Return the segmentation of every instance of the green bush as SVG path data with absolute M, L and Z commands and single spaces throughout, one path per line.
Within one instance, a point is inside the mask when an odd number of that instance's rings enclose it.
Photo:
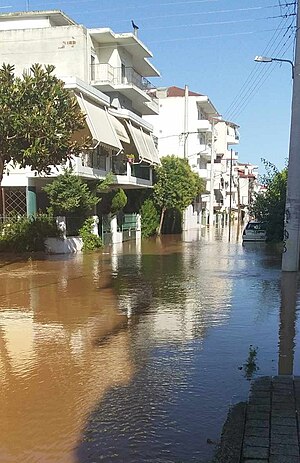
M 266 187 L 266 191 L 255 195 L 255 200 L 250 209 L 250 213 L 257 219 L 266 223 L 267 241 L 272 241 L 277 242 L 283 240 L 284 230 L 284 221 L 287 185 L 287 168 L 280 171 L 271 163 L 262 159 L 267 172 L 263 179 L 263 183 Z
M 143 204 L 141 207 L 140 211 L 141 217 L 142 237 L 148 237 L 153 235 L 156 234 L 157 230 L 159 226 L 159 214 L 152 199 L 147 199 Z
M 79 232 L 79 236 L 82 238 L 83 242 L 83 251 L 92 251 L 98 249 L 103 246 L 102 245 L 102 241 L 100 237 L 92 233 L 91 231 L 94 219 L 93 218 L 90 218 L 86 219 L 83 225 L 80 229 Z
M 45 240 L 47 237 L 60 236 L 60 233 L 58 229 L 54 218 L 46 214 L 42 214 L 35 217 L 17 217 L 17 216 L 9 218 L 0 228 L 0 251 L 5 252 L 24 252 L 45 251 Z
M 77 216 L 81 216 L 86 215 L 89 211 L 93 209 L 100 200 L 96 195 L 82 179 L 74 174 L 72 170 L 66 169 L 63 174 L 60 175 L 50 183 L 46 185 L 43 189 L 47 194 L 53 214 L 54 215 L 69 215 L 70 213 Z
M 111 206 L 111 210 L 112 214 L 115 214 L 120 211 L 126 206 L 127 202 L 127 197 L 123 189 L 121 189 L 121 188 L 117 190 L 112 199 Z

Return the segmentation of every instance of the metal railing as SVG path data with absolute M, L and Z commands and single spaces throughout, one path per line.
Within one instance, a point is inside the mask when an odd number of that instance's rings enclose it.
M 155 97 L 153 96 L 150 91 L 156 88 L 149 80 L 137 73 L 134 68 L 122 66 L 123 67 L 114 67 L 109 64 L 91 64 L 91 80 L 96 83 L 109 83 L 115 85 L 125 84 L 130 84 L 134 85 L 147 93 L 148 92 L 151 97 Z

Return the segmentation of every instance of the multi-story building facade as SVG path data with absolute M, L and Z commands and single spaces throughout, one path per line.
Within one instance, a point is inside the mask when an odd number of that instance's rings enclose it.
M 261 187 L 258 182 L 258 171 L 257 173 L 258 166 L 247 163 L 238 163 L 237 168 L 238 172 L 239 190 L 239 200 L 240 208 L 242 219 L 249 220 L 249 209 L 255 200 L 255 195 L 261 191 Z
M 236 166 L 238 155 L 231 147 L 239 143 L 238 126 L 233 123 L 222 120 L 216 108 L 207 96 L 178 87 L 158 88 L 155 93 L 159 101 L 159 115 L 144 116 L 154 127 L 154 134 L 157 138 L 159 156 L 174 155 L 187 159 L 193 170 L 206 181 L 207 194 L 202 195 L 201 202 L 196 207 L 203 223 L 208 223 L 210 213 L 214 220 L 222 218 L 227 219 L 231 208 L 235 210 L 237 202 L 237 173 Z
M 158 113 L 158 101 L 153 95 L 152 86 L 146 77 L 157 77 L 159 73 L 148 59 L 153 55 L 134 33 L 116 34 L 108 28 L 88 29 L 77 23 L 60 11 L 41 11 L 6 14 L 0 15 L 0 50 L 2 62 L 14 65 L 16 74 L 20 75 L 34 63 L 55 65 L 55 74 L 64 81 L 67 88 L 74 92 L 80 106 L 86 117 L 86 133 L 93 138 L 93 148 L 74 160 L 72 166 L 75 173 L 86 179 L 103 179 L 110 170 L 115 174 L 116 184 L 126 189 L 146 188 L 152 186 L 152 167 L 160 162 L 152 135 L 152 125 L 143 118 L 144 115 L 154 115 Z M 49 177 L 39 175 L 31 170 L 8 166 L 2 182 L 2 214 L 7 213 L 12 209 L 31 214 L 42 206 L 43 198 L 42 187 L 49 181 Z M 52 170 L 52 177 L 61 172 L 61 168 Z

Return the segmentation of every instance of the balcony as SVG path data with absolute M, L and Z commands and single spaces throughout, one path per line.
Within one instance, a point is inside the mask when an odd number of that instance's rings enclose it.
M 158 113 L 158 101 L 155 97 L 155 86 L 147 79 L 136 72 L 134 68 L 122 66 L 120 67 L 114 67 L 109 64 L 99 64 L 91 64 L 91 84 L 93 85 L 105 93 L 118 91 L 119 92 L 131 100 L 133 104 L 140 113 L 144 115 L 152 115 Z
M 197 130 L 206 132 L 204 131 L 211 131 L 212 129 L 212 127 L 210 121 L 206 119 L 198 119 L 197 122 Z
M 239 134 L 238 130 L 230 127 L 227 127 L 227 143 L 228 145 L 232 145 L 239 144 L 240 137 Z

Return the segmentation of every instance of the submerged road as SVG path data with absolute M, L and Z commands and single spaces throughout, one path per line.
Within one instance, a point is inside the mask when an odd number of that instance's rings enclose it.
M 2 261 L 0 268 L 0 461 L 7 463 L 90 463 L 100 461 L 106 463 L 202 463 L 211 461 L 215 447 L 211 442 L 218 442 L 229 407 L 248 398 L 250 379 L 278 375 L 278 370 L 300 375 L 299 305 L 299 283 L 295 280 L 292 291 L 284 292 L 281 286 L 280 253 L 263 243 L 244 245 L 234 238 L 228 243 L 228 230 L 217 230 L 213 237 L 204 230 L 197 234 L 164 237 L 138 243 L 130 242 L 93 254 L 36 258 L 16 262 Z M 251 344 L 257 350 L 256 370 L 251 373 L 245 368 Z

